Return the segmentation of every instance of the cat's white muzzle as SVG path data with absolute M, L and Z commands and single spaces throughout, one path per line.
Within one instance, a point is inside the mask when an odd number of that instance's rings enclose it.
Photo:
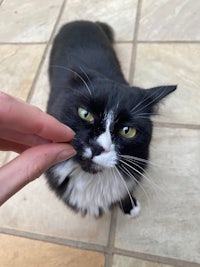
M 92 161 L 98 165 L 103 166 L 101 167 L 111 168 L 115 166 L 117 162 L 117 156 L 115 150 L 112 150 L 108 152 L 102 152 L 100 155 L 96 156 L 93 157 Z

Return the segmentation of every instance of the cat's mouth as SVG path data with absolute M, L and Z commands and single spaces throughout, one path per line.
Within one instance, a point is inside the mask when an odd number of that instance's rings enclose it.
M 87 158 L 86 158 L 81 155 L 76 154 L 75 159 L 79 164 L 83 170 L 83 171 L 88 172 L 94 174 L 99 173 L 97 172 L 102 172 L 104 168 L 104 167 L 92 161 L 94 160 Z
M 87 160 L 88 161 L 83 161 L 85 162 L 81 164 L 82 169 L 87 172 L 94 174 L 99 173 L 97 172 L 102 172 L 104 168 L 101 166 L 97 164 Z
M 78 155 L 77 154 L 76 159 L 84 171 L 95 174 L 99 172 L 101 172 L 105 169 L 109 168 L 113 168 L 117 163 L 117 156 L 115 151 L 113 150 L 114 151 L 105 152 L 93 157 L 92 156 L 88 157 L 86 157 L 84 153 L 84 155 Z

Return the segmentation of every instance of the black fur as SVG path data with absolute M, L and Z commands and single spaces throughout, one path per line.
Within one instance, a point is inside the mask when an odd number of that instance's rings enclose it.
M 130 155 L 145 161 L 140 161 L 134 166 L 135 170 L 125 165 L 118 159 L 116 166 L 123 176 L 125 182 L 129 181 L 135 177 L 138 181 L 141 176 L 137 174 L 143 171 L 146 167 L 149 154 L 149 146 L 152 134 L 152 124 L 150 117 L 155 111 L 156 104 L 163 98 L 176 89 L 176 86 L 162 86 L 146 90 L 135 87 L 130 87 L 122 74 L 119 62 L 112 46 L 114 38 L 112 29 L 107 24 L 98 22 L 94 23 L 87 21 L 76 21 L 63 26 L 54 41 L 50 57 L 49 72 L 49 77 L 51 89 L 47 111 L 61 122 L 69 126 L 75 131 L 76 135 L 73 144 L 78 153 L 73 160 L 79 164 L 84 172 L 93 173 L 95 178 L 95 174 L 101 174 L 102 168 L 98 168 L 91 160 L 83 157 L 84 148 L 86 144 L 91 148 L 92 153 L 92 157 L 102 153 L 103 149 L 96 141 L 97 137 L 105 131 L 104 116 L 112 109 L 114 116 L 114 120 L 111 126 L 111 130 L 112 141 L 115 145 L 118 155 Z M 54 167 L 47 171 L 47 178 L 50 186 L 57 194 L 61 198 L 70 206 L 75 210 L 81 211 L 83 215 L 87 213 L 87 209 L 78 207 L 69 202 L 70 192 L 67 197 L 63 197 L 64 193 L 67 189 L 69 181 L 73 178 L 73 174 L 68 174 L 62 183 L 58 185 L 58 178 L 53 174 Z M 120 129 L 126 126 L 135 127 L 137 132 L 135 137 L 131 139 L 126 139 L 119 134 Z M 109 207 L 118 202 L 122 203 L 124 212 L 129 214 L 132 207 L 128 193 L 123 198 L 116 200 L 109 204 Z M 85 108 L 93 114 L 95 122 L 91 123 L 85 121 L 78 115 L 77 111 L 79 107 Z M 99 213 L 96 217 L 103 213 L 102 207 L 99 207 Z M 133 198 L 135 206 L 138 202 Z M 134 187 L 134 182 L 131 189 L 131 191 Z

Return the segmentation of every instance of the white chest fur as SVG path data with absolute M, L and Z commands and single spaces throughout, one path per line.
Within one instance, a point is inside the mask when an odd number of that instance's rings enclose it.
M 70 174 L 70 180 L 67 188 L 65 192 L 62 197 L 65 201 L 66 198 L 70 204 L 76 207 L 83 212 L 86 211 L 93 216 L 99 216 L 99 207 L 105 212 L 107 212 L 111 204 L 120 200 L 125 196 L 133 185 L 133 183 L 127 185 L 116 168 L 105 168 L 103 171 L 96 174 L 91 174 L 83 171 L 79 165 L 72 160 L 70 160 L 56 166 L 53 171 L 55 176 L 58 178 L 58 183 L 62 183 L 66 176 Z

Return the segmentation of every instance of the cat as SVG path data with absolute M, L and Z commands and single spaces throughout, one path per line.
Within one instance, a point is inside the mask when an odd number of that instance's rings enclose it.
M 131 217 L 137 216 L 140 211 L 140 204 L 132 194 L 135 187 L 139 182 L 147 166 L 149 154 L 149 147 L 152 135 L 152 123 L 150 117 L 155 114 L 157 105 L 160 100 L 175 90 L 177 86 L 163 86 L 147 89 L 129 86 L 122 73 L 119 61 L 113 48 L 114 34 L 110 26 L 101 22 L 76 21 L 63 25 L 54 40 L 50 56 L 49 69 L 50 93 L 47 108 L 47 112 L 73 129 L 76 134 L 72 143 L 77 152 L 73 158 L 57 164 L 49 169 L 46 174 L 47 180 L 50 187 L 65 203 L 75 211 L 84 215 L 88 214 L 96 218 L 109 211 L 114 205 L 119 204 L 123 212 Z

